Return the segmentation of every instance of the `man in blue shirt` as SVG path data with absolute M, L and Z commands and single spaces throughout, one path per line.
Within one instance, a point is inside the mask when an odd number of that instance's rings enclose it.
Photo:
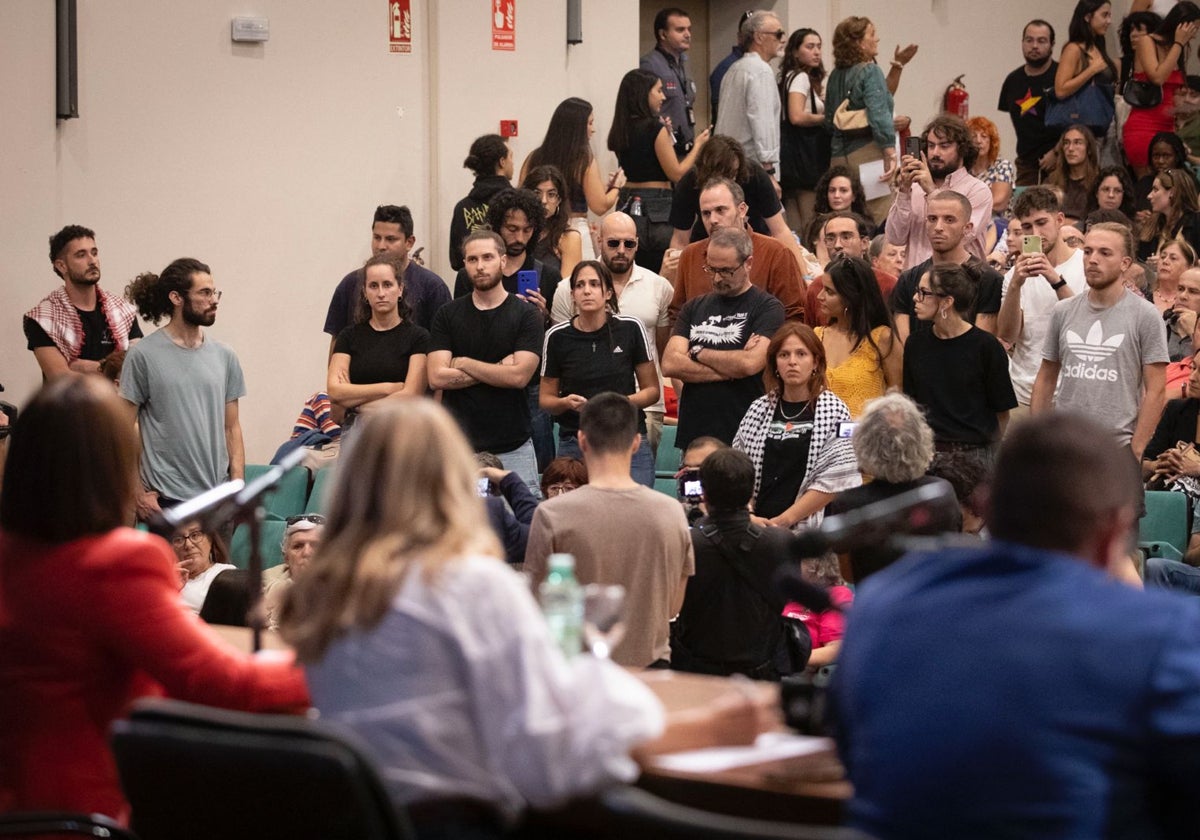
M 641 58 L 639 66 L 656 74 L 662 82 L 665 99 L 660 112 L 672 132 L 677 155 L 682 159 L 690 150 L 694 142 L 695 130 L 694 102 L 696 87 L 687 70 L 686 55 L 691 45 L 691 22 L 686 10 L 673 7 L 661 9 L 656 15 L 653 24 L 656 43 L 656 47 Z
M 1126 557 L 1135 528 L 1139 478 L 1109 431 L 1077 415 L 1050 412 L 1022 424 L 1009 434 L 999 452 L 987 521 L 994 540 L 983 548 L 959 548 L 908 556 L 862 585 L 848 624 L 833 688 L 838 745 L 855 790 L 849 823 L 875 837 L 1194 837 L 1200 824 L 1200 800 L 1193 793 L 1200 770 L 1200 602 L 1164 592 L 1138 590 L 1113 580 L 1104 570 Z

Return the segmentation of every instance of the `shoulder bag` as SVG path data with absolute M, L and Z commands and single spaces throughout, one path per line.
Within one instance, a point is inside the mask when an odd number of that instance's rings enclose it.
M 857 83 L 860 81 L 865 67 L 860 66 L 858 73 L 847 85 L 847 96 L 839 104 L 834 113 L 832 121 L 834 128 L 844 135 L 865 135 L 871 132 L 866 106 L 856 109 L 851 109 L 850 101 L 853 97 Z
M 1098 141 L 1104 138 L 1115 115 L 1114 95 L 1111 86 L 1097 84 L 1094 76 L 1088 83 L 1066 98 L 1054 99 L 1047 108 L 1045 119 L 1045 126 L 1064 130 L 1072 125 L 1081 124 L 1089 128 Z M 1085 52 L 1083 56 L 1083 65 L 1085 69 L 1090 60 Z
M 1123 98 L 1126 104 L 1133 108 L 1153 108 L 1159 106 L 1163 100 L 1163 94 L 1162 87 L 1147 80 L 1136 80 L 1131 78 L 1126 83 L 1123 90 Z
M 820 178 L 829 167 L 831 159 L 831 132 L 824 120 L 813 126 L 794 126 L 787 117 L 786 94 L 781 125 L 780 184 L 784 189 L 813 189 Z M 810 86 L 808 104 L 809 113 L 816 114 L 815 89 Z M 785 94 L 791 79 L 790 77 L 782 90 Z

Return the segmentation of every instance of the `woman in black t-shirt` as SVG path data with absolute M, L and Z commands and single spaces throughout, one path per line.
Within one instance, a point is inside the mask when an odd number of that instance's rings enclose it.
M 338 335 L 328 366 L 327 389 L 331 401 L 347 409 L 347 418 L 343 426 L 352 424 L 355 415 L 368 411 L 389 399 L 424 395 L 427 387 L 426 367 L 429 333 L 411 321 L 409 308 L 402 298 L 403 284 L 397 273 L 394 255 L 385 252 L 372 257 L 364 265 L 363 297 L 360 302 L 357 323 L 345 329 Z
M 584 261 L 578 265 L 570 278 L 571 293 L 578 315 L 547 330 L 543 354 L 539 403 L 541 408 L 556 417 L 559 425 L 558 455 L 583 459 L 578 443 L 579 411 L 589 398 L 603 392 L 613 392 L 627 396 L 636 407 L 643 409 L 655 403 L 659 395 L 658 379 L 642 323 L 639 319 L 617 315 L 617 303 L 611 273 L 600 261 Z M 650 487 L 654 485 L 654 461 L 646 434 L 644 415 L 638 412 L 640 445 L 632 460 L 631 473 L 636 481 Z

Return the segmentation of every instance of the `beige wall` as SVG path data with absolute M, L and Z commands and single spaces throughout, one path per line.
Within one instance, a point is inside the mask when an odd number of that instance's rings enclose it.
M 639 58 L 639 0 L 584 0 L 583 44 L 565 44 L 565 3 L 558 0 L 518 0 L 516 53 L 490 51 L 489 4 L 481 0 L 413 0 L 416 46 L 408 57 L 386 52 L 384 0 L 202 0 L 80 0 L 80 119 L 56 124 L 54 117 L 53 10 L 47 0 L 0 1 L 0 199 L 6 209 L 0 231 L 0 306 L 7 328 L 0 331 L 0 378 L 14 402 L 25 401 L 41 380 L 18 327 L 18 315 L 58 283 L 45 255 L 47 236 L 65 223 L 84 223 L 98 230 L 106 287 L 117 291 L 140 270 L 160 270 L 176 256 L 194 256 L 208 261 L 225 296 L 213 335 L 238 350 L 250 391 L 242 406 L 249 460 L 265 461 L 286 435 L 305 397 L 322 385 L 328 341 L 320 332 L 330 291 L 338 279 L 367 256 L 370 213 L 378 203 L 408 203 L 416 215 L 418 244 L 426 246 L 429 266 L 448 277 L 445 239 L 452 205 L 468 191 L 472 176 L 460 166 L 473 137 L 497 130 L 500 118 L 519 119 L 518 162 L 540 142 L 552 110 L 567 95 L 583 96 L 596 106 L 597 135 L 593 144 L 606 173 L 616 163 L 604 147 L 619 78 Z M 929 117 L 950 78 L 966 71 L 974 112 L 992 116 L 1000 80 L 1020 62 L 1019 33 L 1024 20 L 1047 12 L 1038 0 L 917 0 L 901 3 L 878 0 L 774 0 L 787 29 L 814 24 L 830 43 L 833 23 L 852 10 L 876 19 L 887 56 L 898 42 L 916 41 L 923 46 L 898 95 L 898 110 L 921 122 Z M 234 46 L 229 38 L 230 18 L 241 13 L 270 17 L 272 39 L 262 46 Z M 725 2 L 709 2 L 709 36 L 715 61 L 725 54 L 737 16 Z M 1070 3 L 1060 3 L 1049 13 L 1063 40 Z M 1000 119 L 1006 149 L 1012 149 L 1011 129 Z M 706 83 L 707 68 L 695 67 L 697 83 Z

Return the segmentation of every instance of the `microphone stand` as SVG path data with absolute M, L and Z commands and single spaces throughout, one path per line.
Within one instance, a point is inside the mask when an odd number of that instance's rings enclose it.
M 289 471 L 303 460 L 305 452 L 302 448 L 290 453 L 265 473 L 248 484 L 240 479 L 230 480 L 194 498 L 156 516 L 148 523 L 150 531 L 168 540 L 181 525 L 191 521 L 198 521 L 203 529 L 210 530 L 229 520 L 235 528 L 240 524 L 247 524 L 250 538 L 250 551 L 248 567 L 248 582 L 249 594 L 247 622 L 252 631 L 252 650 L 257 653 L 261 648 L 261 635 L 264 624 L 264 616 L 259 608 L 262 597 L 262 557 L 260 547 L 262 523 L 266 515 L 264 500 L 266 495 L 274 490 Z

